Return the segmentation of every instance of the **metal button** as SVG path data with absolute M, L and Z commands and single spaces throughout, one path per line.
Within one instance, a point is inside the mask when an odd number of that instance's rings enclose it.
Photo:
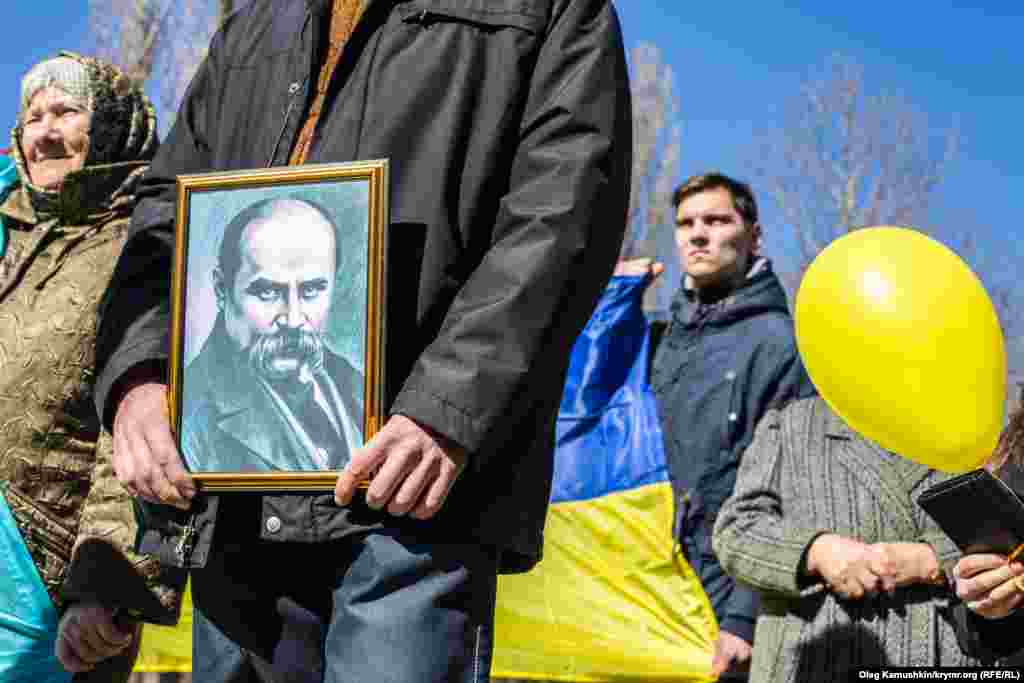
M 268 532 L 275 533 L 279 531 L 282 525 L 281 520 L 276 516 L 271 516 L 266 519 L 265 526 Z
M 727 371 L 725 376 L 728 381 L 734 381 L 736 377 L 736 373 L 734 371 L 730 370 L 728 371 Z
M 731 412 L 728 416 L 728 421 L 733 422 L 737 421 L 738 417 L 738 416 L 735 412 Z
M 293 95 L 298 92 L 301 86 L 299 82 L 294 82 L 290 84 L 288 90 L 289 94 Z

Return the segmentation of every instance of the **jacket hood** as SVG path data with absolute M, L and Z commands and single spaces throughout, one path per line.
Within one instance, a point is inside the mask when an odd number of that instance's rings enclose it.
M 715 302 L 703 304 L 697 300 L 694 290 L 687 286 L 686 275 L 683 279 L 683 285 L 675 295 L 671 305 L 672 318 L 678 324 L 689 326 L 725 326 L 740 320 L 771 312 L 788 313 L 789 309 L 785 291 L 773 270 L 771 262 L 768 258 L 762 257 L 757 260 L 750 270 L 743 284 L 730 294 Z M 702 313 L 703 322 L 697 320 L 698 311 Z

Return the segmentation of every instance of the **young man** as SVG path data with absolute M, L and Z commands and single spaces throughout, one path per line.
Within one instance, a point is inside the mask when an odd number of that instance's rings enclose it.
M 489 670 L 496 573 L 527 570 L 538 560 L 553 467 L 554 426 L 571 349 L 611 274 L 622 241 L 629 193 L 631 126 L 629 94 L 620 28 L 610 0 L 489 0 L 485 3 L 432 0 L 253 0 L 228 19 L 215 37 L 151 170 L 111 289 L 98 343 L 97 405 L 115 437 L 115 466 L 123 483 L 149 502 L 146 541 L 167 562 L 191 567 L 196 620 L 193 668 L 199 681 L 245 680 L 246 670 L 292 681 L 485 681 Z M 195 501 L 195 516 L 170 514 L 167 504 L 186 508 L 194 491 L 168 427 L 163 369 L 167 357 L 168 276 L 173 252 L 174 178 L 181 173 L 378 158 L 390 159 L 387 331 L 387 422 L 366 447 L 353 454 L 332 495 L 214 495 Z M 376 472 L 366 495 L 354 494 L 358 482 Z
M 814 391 L 799 360 L 785 294 L 766 257 L 761 256 L 761 232 L 755 200 L 748 186 L 724 175 L 711 173 L 688 178 L 675 192 L 676 240 L 685 279 L 671 306 L 671 320 L 659 343 L 652 372 L 652 386 L 657 398 L 668 463 L 676 501 L 676 537 L 710 599 L 721 627 L 713 667 L 716 673 L 743 677 L 749 666 L 758 601 L 756 593 L 737 584 L 723 572 L 711 549 L 712 528 L 719 508 L 733 491 L 740 457 L 752 439 L 755 425 L 769 407 Z

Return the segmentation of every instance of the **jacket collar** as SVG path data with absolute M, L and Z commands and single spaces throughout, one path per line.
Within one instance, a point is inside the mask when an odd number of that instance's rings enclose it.
M 250 390 L 232 392 L 232 399 L 222 403 L 232 405 L 232 411 L 219 418 L 215 426 L 274 467 L 286 469 L 297 465 L 302 468 L 318 469 L 322 465 L 315 460 L 316 447 L 295 415 L 266 383 L 254 378 Z M 282 462 L 297 459 L 303 455 L 307 456 L 309 462 L 297 463 Z
M 700 303 L 687 275 L 683 277 L 682 285 L 673 300 L 670 308 L 674 322 L 685 327 L 728 325 L 742 319 L 769 312 L 789 313 L 785 292 L 772 269 L 771 261 L 763 256 L 753 264 L 742 284 L 726 295 L 710 303 Z
M 757 258 L 749 268 L 744 278 L 745 283 L 751 280 L 762 272 L 771 269 L 771 264 L 768 258 L 763 256 Z M 693 278 L 688 274 L 684 273 L 682 283 L 682 288 L 686 295 L 691 298 L 695 298 L 698 296 L 696 287 Z
M 241 390 L 226 392 L 217 389 L 224 387 L 238 388 L 251 386 L 255 381 L 255 377 L 248 367 L 243 353 L 236 349 L 227 332 L 223 314 L 220 312 L 211 331 L 195 359 L 186 367 L 186 372 L 192 375 L 199 386 L 193 386 L 194 390 L 206 394 L 215 402 L 220 413 L 225 414 L 248 410 L 253 406 L 255 392 Z

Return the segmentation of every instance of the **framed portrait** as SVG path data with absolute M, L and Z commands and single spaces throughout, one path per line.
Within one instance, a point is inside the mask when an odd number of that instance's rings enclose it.
M 384 160 L 178 176 L 177 185 L 176 248 L 173 278 L 169 409 L 179 449 L 197 485 L 204 490 L 331 490 L 352 453 L 377 432 L 383 420 L 385 243 L 388 220 L 388 165 Z

